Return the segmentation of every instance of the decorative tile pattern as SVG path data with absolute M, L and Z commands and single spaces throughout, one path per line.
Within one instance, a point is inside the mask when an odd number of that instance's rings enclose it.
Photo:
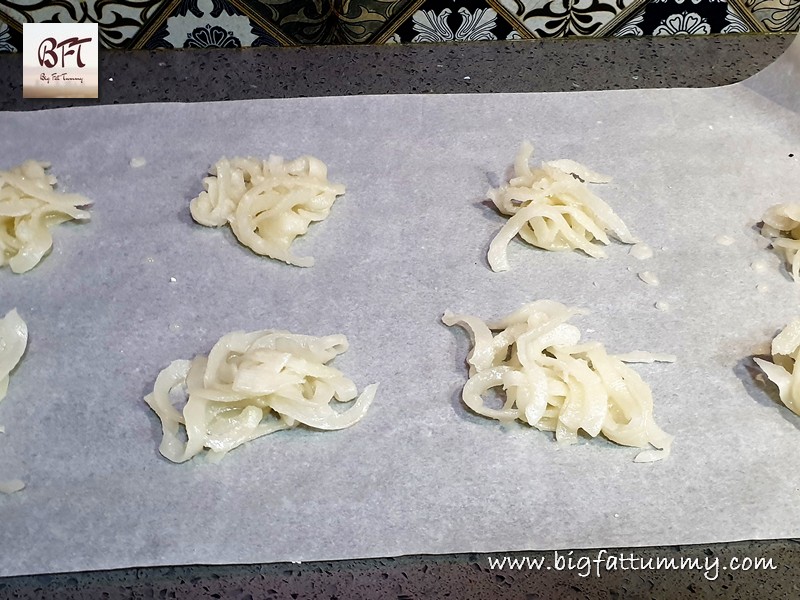
M 756 18 L 764 25 L 764 30 L 772 32 L 797 31 L 800 24 L 800 0 L 745 0 L 745 5 Z
M 541 37 L 741 34 L 752 32 L 791 32 L 800 29 L 800 0 L 0 0 L 0 52 L 20 51 L 23 22 L 99 22 L 103 48 L 227 48 L 268 45 L 362 44 L 491 41 Z
M 726 15 L 727 24 L 721 29 L 721 33 L 727 34 L 746 33 L 753 31 L 757 31 L 757 29 L 753 29 L 752 25 L 748 23 L 748 19 L 739 13 L 736 9 L 734 5 L 728 4 Z
M 21 35 L 8 24 L 0 20 L 0 52 L 18 52 L 21 48 Z
M 457 4 L 449 0 L 428 0 L 418 6 L 408 19 L 397 27 L 391 42 L 438 42 L 473 41 L 507 39 L 510 34 L 517 33 L 509 22 L 501 16 L 483 0 L 461 0 Z
M 643 36 L 644 32 L 641 26 L 644 20 L 644 8 L 637 12 L 637 13 L 627 20 L 621 20 L 621 27 L 615 31 L 613 35 L 618 37 L 631 36 Z
M 250 14 L 259 14 L 265 20 L 273 24 L 283 33 L 291 45 L 309 45 L 331 43 L 333 39 L 336 19 L 330 0 L 289 0 L 278 2 L 267 0 L 243 0 L 240 4 L 244 10 Z
M 236 4 L 240 4 L 243 10 L 251 15 L 258 15 L 283 33 L 296 45 L 370 43 L 389 36 L 384 33 L 391 25 L 393 21 L 403 17 L 412 0 L 230 0 Z
M 145 23 L 155 16 L 165 4 L 165 0 L 115 0 L 111 2 L 107 0 L 56 0 L 33 2 L 29 0 L 1 0 L 0 10 L 17 23 L 44 22 L 95 22 L 99 24 L 101 43 L 105 48 L 126 48 L 130 39 L 135 36 Z
M 661 22 L 653 31 L 654 35 L 708 35 L 711 31 L 710 25 L 706 19 L 697 13 L 684 11 L 685 12 L 672 14 Z
M 334 0 L 333 5 L 338 17 L 337 33 L 334 39 L 336 43 L 369 43 L 386 28 L 390 25 L 396 16 L 403 13 L 403 8 L 412 3 L 407 1 L 385 0 Z
M 621 14 L 632 12 L 633 8 L 641 4 L 646 0 L 490 0 L 490 4 L 518 24 L 519 29 L 525 31 L 532 37 L 593 36 Z
M 134 43 L 134 47 L 143 47 L 148 49 L 165 48 L 232 48 L 268 45 L 280 45 L 280 41 L 273 35 L 258 25 L 232 5 L 219 0 L 181 0 L 175 7 L 145 28 Z
M 713 33 L 742 33 L 758 30 L 753 28 L 724 0 L 652 0 L 624 20 L 613 22 L 609 32 L 613 36 L 648 35 L 665 36 L 688 35 L 707 35 Z

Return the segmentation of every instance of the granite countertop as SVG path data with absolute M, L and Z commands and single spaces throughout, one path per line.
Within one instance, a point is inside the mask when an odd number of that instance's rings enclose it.
M 730 37 L 583 39 L 399 46 L 104 52 L 100 58 L 100 98 L 96 100 L 23 100 L 21 86 L 21 56 L 0 54 L 0 110 L 32 110 L 75 105 L 173 101 L 207 101 L 286 97 L 397 93 L 484 93 L 718 86 L 740 81 L 768 65 L 788 47 L 794 36 L 743 35 Z M 170 567 L 0 578 L 0 598 L 249 598 L 254 599 L 305 598 L 348 599 L 371 598 L 552 598 L 605 597 L 614 598 L 797 597 L 800 581 L 800 546 L 795 539 L 662 548 L 606 549 L 611 554 L 649 558 L 697 559 L 704 569 L 618 570 L 595 576 L 584 569 L 491 570 L 488 561 L 501 555 L 469 554 L 294 564 Z M 748 558 L 772 559 L 773 569 L 731 572 L 713 567 Z M 553 552 L 512 553 L 513 557 L 543 558 L 554 566 Z M 573 551 L 573 561 L 597 557 L 597 550 Z
M 676 87 L 708 87 L 738 82 L 768 65 L 788 47 L 794 35 L 741 35 L 735 36 L 676 38 L 582 38 L 470 43 L 367 46 L 327 46 L 303 48 L 275 48 L 267 47 L 227 50 L 106 51 L 100 54 L 100 98 L 96 100 L 26 100 L 22 98 L 21 55 L 0 55 L 0 84 L 6 91 L 0 99 L 0 110 L 28 110 L 76 105 L 172 101 L 181 102 L 362 94 L 531 92 Z

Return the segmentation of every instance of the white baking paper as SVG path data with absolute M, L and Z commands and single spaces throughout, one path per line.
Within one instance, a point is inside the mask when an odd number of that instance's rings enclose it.
M 0 169 L 33 158 L 50 161 L 63 189 L 88 195 L 94 202 L 91 223 L 59 226 L 52 254 L 28 275 L 0 272 L 0 313 L 16 307 L 29 326 L 30 344 L 0 407 L 0 477 L 26 480 L 26 490 L 0 499 L 0 575 L 197 563 L 234 563 L 379 557 L 407 554 L 679 544 L 800 536 L 800 419 L 778 403 L 774 388 L 755 382 L 752 354 L 799 312 L 800 289 L 754 228 L 767 206 L 800 199 L 800 127 L 796 43 L 788 56 L 753 80 L 725 88 L 502 95 L 386 96 L 111 106 L 0 114 Z M 677 363 L 634 366 L 654 390 L 656 421 L 676 438 L 670 459 L 653 465 L 632 462 L 638 451 L 598 439 L 560 448 L 551 436 L 521 424 L 505 425 L 473 415 L 459 401 L 470 343 L 464 331 L 440 324 L 445 308 L 493 319 L 543 297 L 591 310 L 578 321 L 587 339 L 603 341 L 610 353 L 644 350 L 678 355 Z M 340 432 L 285 431 L 233 451 L 219 466 L 197 460 L 177 466 L 159 456 L 160 424 L 142 400 L 168 362 L 206 352 L 227 331 L 266 328 L 318 335 L 345 333 L 352 347 L 333 363 L 362 386 L 381 383 L 375 403 L 361 424 Z M 486 248 L 505 220 L 486 204 L 485 190 L 502 182 L 523 139 L 536 144 L 535 160 L 572 158 L 615 179 L 594 189 L 656 253 L 640 262 L 621 243 L 610 246 L 607 260 L 540 251 L 515 240 L 509 250 L 511 271 L 495 274 L 487 268 Z M 221 156 L 316 155 L 329 165 L 330 179 L 348 186 L 329 217 L 295 245 L 298 252 L 315 256 L 316 266 L 305 270 L 260 257 L 238 244 L 228 229 L 212 230 L 193 223 L 187 208 L 208 168 Z M 645 285 L 636 275 L 645 269 L 657 275 L 660 286 Z M 131 168 L 133 157 L 146 158 L 146 166 Z

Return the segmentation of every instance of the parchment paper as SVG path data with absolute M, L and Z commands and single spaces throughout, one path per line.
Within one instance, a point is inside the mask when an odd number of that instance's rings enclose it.
M 0 312 L 16 307 L 30 327 L 30 344 L 0 407 L 0 475 L 25 479 L 26 490 L 0 499 L 0 575 L 155 565 L 333 559 L 425 553 L 679 544 L 800 536 L 799 418 L 779 404 L 773 388 L 755 383 L 751 355 L 798 313 L 799 289 L 753 227 L 768 205 L 800 199 L 800 120 L 791 63 L 800 53 L 796 42 L 788 55 L 752 81 L 724 88 L 515 95 L 389 96 L 92 107 L 0 115 L 0 168 L 30 158 L 49 160 L 63 187 L 94 199 L 92 223 L 59 227 L 52 255 L 28 275 L 0 274 Z M 637 451 L 597 439 L 560 449 L 550 435 L 520 424 L 506 426 L 471 414 L 459 402 L 469 342 L 465 333 L 439 323 L 445 308 L 493 318 L 542 297 L 592 310 L 578 324 L 611 352 L 645 350 L 678 354 L 677 364 L 636 366 L 653 390 L 657 423 L 676 438 L 671 458 L 656 464 L 633 464 Z M 287 431 L 269 436 L 231 453 L 221 464 L 172 464 L 159 456 L 160 424 L 142 400 L 168 362 L 206 352 L 225 332 L 278 327 L 315 335 L 345 333 L 352 349 L 333 363 L 362 386 L 380 381 L 378 397 L 363 423 L 341 432 Z M 504 220 L 484 203 L 486 190 L 503 180 L 522 139 L 534 141 L 538 159 L 572 158 L 615 178 L 597 191 L 656 253 L 652 260 L 638 261 L 620 244 L 611 245 L 608 260 L 543 252 L 515 241 L 510 248 L 511 271 L 491 273 L 484 254 Z M 328 163 L 331 179 L 348 186 L 329 217 L 296 246 L 317 259 L 316 267 L 304 270 L 255 256 L 227 232 L 193 224 L 187 208 L 209 166 L 223 155 L 314 154 Z M 650 287 L 636 277 L 643 269 L 656 273 L 662 284 Z M 146 167 L 130 168 L 131 157 L 145 157 Z M 714 241 L 721 234 L 736 240 L 728 247 Z M 653 308 L 659 299 L 672 305 L 666 313 Z M 750 267 L 761 259 L 769 266 L 760 273 Z

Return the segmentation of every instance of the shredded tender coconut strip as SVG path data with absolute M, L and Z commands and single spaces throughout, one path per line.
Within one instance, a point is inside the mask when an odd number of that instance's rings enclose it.
M 5 397 L 8 389 L 10 373 L 19 362 L 24 353 L 27 343 L 28 332 L 26 324 L 18 314 L 16 310 L 11 310 L 0 322 L 0 402 Z M 0 493 L 9 494 L 24 489 L 24 483 L 18 480 L 4 481 L 0 480 Z M 5 431 L 1 427 L 0 431 Z
M 602 345 L 596 342 L 581 343 L 579 329 L 566 321 L 580 312 L 553 301 L 545 300 L 528 304 L 498 322 L 486 324 L 477 317 L 445 313 L 442 319 L 447 326 L 459 325 L 473 337 L 473 347 L 467 358 L 469 377 L 462 391 L 463 402 L 475 413 L 502 421 L 521 420 L 543 431 L 554 431 L 558 442 L 568 444 L 577 442 L 579 429 L 594 437 L 601 433 L 618 444 L 643 448 L 651 446 L 661 451 L 647 450 L 636 455 L 635 462 L 650 462 L 667 458 L 673 438 L 655 425 L 651 390 L 625 362 L 674 361 L 674 356 L 638 352 L 617 356 L 608 355 Z M 506 393 L 503 408 L 488 408 L 482 397 L 491 387 L 502 387 Z
M 217 462 L 229 451 L 250 440 L 301 424 L 320 430 L 336 430 L 352 426 L 364 416 L 377 391 L 377 384 L 368 385 L 359 396 L 356 386 L 339 371 L 325 364 L 349 348 L 344 335 L 317 337 L 265 330 L 250 333 L 234 332 L 221 338 L 207 356 L 197 356 L 192 361 L 176 360 L 159 374 L 152 393 L 144 399 L 162 421 L 163 438 L 160 447 L 161 454 L 173 462 L 185 462 L 207 448 L 210 461 Z M 181 412 L 174 406 L 171 394 L 182 388 L 188 398 Z M 346 403 L 356 399 L 346 411 L 336 411 L 330 406 L 331 400 Z M 185 430 L 186 441 L 181 436 L 181 427 Z
M 800 357 L 800 317 L 790 323 L 787 327 L 774 338 L 771 346 L 772 362 L 759 358 L 754 358 L 754 360 L 766 375 L 778 388 L 781 402 L 796 414 L 800 415 L 800 369 L 795 368 L 797 362 Z
M 508 184 L 496 189 L 491 189 L 487 194 L 499 211 L 510 218 L 490 244 L 487 261 L 495 272 L 508 270 L 507 247 L 511 240 L 518 235 L 531 245 L 548 250 L 559 251 L 578 249 L 595 258 L 605 257 L 603 250 L 595 243 L 608 244 L 607 232 L 623 243 L 634 244 L 638 241 L 609 206 L 588 189 L 587 183 L 604 183 L 611 181 L 608 177 L 598 174 L 571 160 L 559 160 L 542 163 L 540 169 L 531 169 L 529 162 L 534 146 L 524 141 L 515 159 L 515 175 Z
M 639 260 L 646 260 L 653 257 L 653 250 L 647 245 L 643 243 L 637 243 L 630 248 L 629 254 L 635 258 Z
M 314 263 L 313 257 L 296 257 L 289 249 L 295 238 L 306 233 L 311 223 L 325 219 L 328 215 L 336 197 L 345 193 L 345 186 L 328 182 L 326 165 L 317 158 L 305 156 L 289 161 L 274 155 L 267 160 L 248 158 L 221 159 L 211 170 L 211 176 L 204 179 L 204 191 L 190 203 L 190 211 L 195 221 L 210 228 L 229 224 L 240 242 L 257 253 L 300 267 L 311 267 Z
M 800 230 L 800 204 L 779 204 L 769 208 L 764 214 L 761 232 L 765 237 L 769 238 L 776 251 L 785 258 L 791 270 L 792 276 L 795 282 L 800 281 Z
M 676 362 L 677 358 L 674 354 L 654 353 L 643 351 L 634 351 L 628 353 L 615 355 L 620 361 L 627 363 L 649 363 L 660 362 L 671 363 Z
M 51 249 L 53 242 L 50 229 L 59 224 L 71 220 L 88 220 L 90 216 L 88 212 L 77 207 L 89 205 L 89 199 L 77 194 L 67 194 L 55 191 L 56 178 L 46 173 L 49 163 L 30 160 L 8 171 L 0 171 L 0 267 L 8 265 L 14 273 L 27 272 L 39 263 L 45 254 Z
M 638 275 L 639 279 L 645 283 L 649 285 L 656 286 L 660 283 L 657 276 L 653 273 L 649 271 L 639 272 Z
M 19 362 L 26 348 L 28 334 L 26 324 L 18 314 L 16 310 L 11 310 L 0 322 L 0 401 L 6 396 L 10 373 Z
M 25 488 L 25 483 L 18 479 L 13 479 L 15 480 L 0 481 L 0 494 L 11 494 L 20 491 Z

